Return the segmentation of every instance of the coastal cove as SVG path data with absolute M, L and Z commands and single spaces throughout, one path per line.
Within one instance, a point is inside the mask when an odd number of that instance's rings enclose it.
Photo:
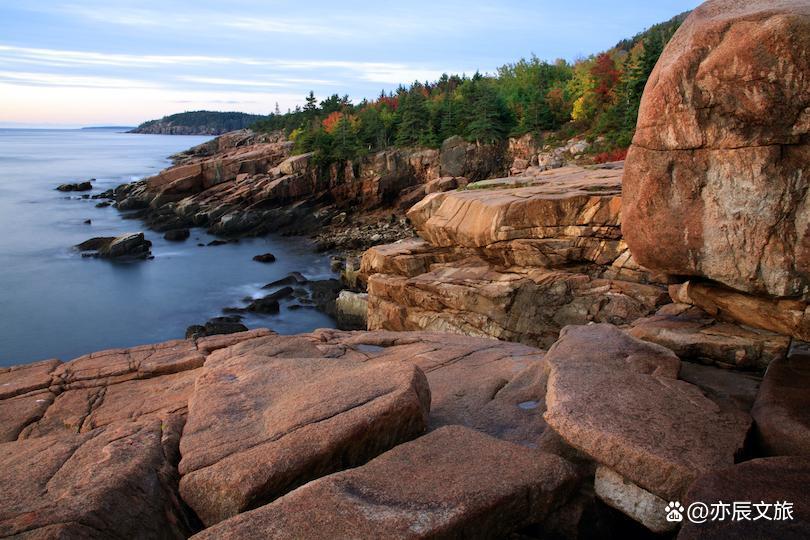
M 114 207 L 97 208 L 98 199 L 84 198 L 157 172 L 169 165 L 168 156 L 210 139 L 206 137 L 123 134 L 112 130 L 4 130 L 0 131 L 0 228 L 0 305 L 7 316 L 0 330 L 0 367 L 52 357 L 67 360 L 92 351 L 183 338 L 186 328 L 222 314 L 223 307 L 240 305 L 246 296 L 260 296 L 261 286 L 297 270 L 312 280 L 331 277 L 328 256 L 315 254 L 306 239 L 267 236 L 224 245 L 199 247 L 216 238 L 196 228 L 186 242 L 169 242 L 137 220 L 128 220 Z M 141 230 L 152 243 L 153 260 L 132 263 L 119 263 L 83 257 L 71 247 L 94 236 L 113 236 Z M 304 332 L 333 325 L 331 318 L 313 309 L 288 310 L 283 306 L 280 315 L 246 316 L 243 323 L 250 328 L 268 327 L 282 334 Z M 92 191 L 63 193 L 54 188 L 63 183 L 84 181 L 94 178 Z M 276 263 L 262 264 L 252 261 L 252 256 L 268 252 L 276 254 Z

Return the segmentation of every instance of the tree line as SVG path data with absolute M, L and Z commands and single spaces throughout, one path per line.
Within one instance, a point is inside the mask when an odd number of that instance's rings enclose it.
M 450 136 L 460 136 L 469 141 L 485 144 L 497 143 L 509 137 L 527 134 L 549 138 L 567 138 L 580 133 L 601 142 L 594 149 L 602 152 L 626 148 L 633 137 L 642 91 L 664 47 L 685 18 L 685 13 L 618 44 L 610 50 L 570 63 L 564 60 L 549 63 L 534 56 L 500 67 L 494 75 L 444 75 L 434 82 L 415 82 L 391 92 L 382 92 L 377 98 L 353 104 L 348 96 L 332 95 L 321 101 L 310 91 L 304 106 L 283 114 L 278 110 L 253 126 L 260 131 L 284 130 L 300 152 L 313 152 L 316 160 L 323 164 L 355 159 L 367 153 L 391 147 L 437 147 Z

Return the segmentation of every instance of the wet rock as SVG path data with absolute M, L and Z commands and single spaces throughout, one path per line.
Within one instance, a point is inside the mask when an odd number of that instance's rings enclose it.
M 336 316 L 338 324 L 338 328 L 345 330 L 365 330 L 367 325 L 368 295 L 364 293 L 356 293 L 346 290 L 342 290 L 339 294 L 335 302 Z
M 90 239 L 74 247 L 83 253 L 83 256 L 88 256 L 126 261 L 129 260 L 144 260 L 151 256 L 151 241 L 146 240 L 143 233 L 130 233 L 115 237 L 98 237 Z
M 217 246 L 224 245 L 228 243 L 228 241 L 219 239 L 216 239 L 211 241 L 206 245 L 211 246 Z
M 761 387 L 752 411 L 756 426 L 757 437 L 761 450 L 767 455 L 793 455 L 810 457 L 810 381 L 810 346 L 806 343 L 794 342 L 786 358 L 778 359 L 771 363 L 763 379 Z
M 92 224 L 92 220 L 91 219 L 87 219 L 82 223 L 88 225 Z
M 195 536 L 200 539 L 232 539 L 258 535 L 265 538 L 314 538 L 337 537 L 376 538 L 387 537 L 429 538 L 442 537 L 475 538 L 501 538 L 523 525 L 542 521 L 548 513 L 564 501 L 572 488 L 575 477 L 571 467 L 561 458 L 501 441 L 460 426 L 443 428 L 389 451 L 361 467 L 332 475 L 306 485 L 268 505 L 235 517 Z
M 111 203 L 108 201 L 103 201 L 98 203 L 94 206 L 97 208 L 105 208 L 111 206 Z
M 209 320 L 203 325 L 194 325 L 187 328 L 185 335 L 185 339 L 195 339 L 206 336 L 230 334 L 248 331 L 247 327 L 241 323 L 241 317 L 237 316 L 228 316 L 224 317 L 216 317 Z
M 63 192 L 84 191 L 88 191 L 93 189 L 91 181 L 83 181 L 85 182 L 73 183 L 68 183 L 59 185 L 56 190 Z
M 175 229 L 167 231 L 164 235 L 164 239 L 170 241 L 179 242 L 184 241 L 189 238 L 190 234 L 189 229 Z
M 430 393 L 423 373 L 412 365 L 391 362 L 370 364 L 355 361 L 313 358 L 311 352 L 296 358 L 270 356 L 256 349 L 242 354 L 211 356 L 197 382 L 194 395 L 189 402 L 189 416 L 181 442 L 181 495 L 207 526 L 275 498 L 314 478 L 343 468 L 357 466 L 393 446 L 420 434 L 426 427 Z M 210 418 L 227 418 L 228 422 L 212 423 Z
M 308 280 L 299 272 L 292 272 L 287 276 L 278 280 L 269 283 L 263 286 L 263 289 L 269 289 L 281 286 L 294 285 L 298 285 L 307 284 Z
M 253 260 L 259 262 L 264 263 L 268 263 L 275 262 L 276 258 L 272 253 L 264 253 L 266 254 L 257 255 L 253 257 Z

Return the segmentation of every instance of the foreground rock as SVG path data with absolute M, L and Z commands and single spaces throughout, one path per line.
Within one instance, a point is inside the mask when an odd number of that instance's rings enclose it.
M 0 495 L 0 537 L 49 538 L 186 538 L 191 529 L 176 495 L 177 473 L 166 457 L 160 421 L 153 421 L 123 424 L 117 427 L 101 428 L 82 434 L 63 434 L 0 445 L 0 485 L 5 486 Z
M 207 362 L 195 385 L 195 392 L 189 403 L 189 416 L 180 445 L 183 457 L 179 468 L 182 476 L 180 493 L 207 526 L 271 500 L 312 479 L 345 468 L 359 465 L 380 453 L 425 431 L 430 403 L 430 389 L 421 370 L 407 363 L 367 363 L 319 358 L 306 358 L 306 349 L 313 346 L 302 341 L 303 353 L 294 358 L 268 355 L 260 350 L 229 356 L 214 354 Z M 211 418 L 228 418 L 227 422 L 211 422 Z
M 526 177 L 479 181 L 474 190 L 431 194 L 407 213 L 422 239 L 369 249 L 363 256 L 360 278 L 368 283 L 369 299 L 368 324 L 370 329 L 409 330 L 424 329 L 491 337 L 540 346 L 551 346 L 563 325 L 596 322 L 626 324 L 653 313 L 668 298 L 656 277 L 635 265 L 620 235 L 621 168 L 594 168 L 566 167 Z
M 787 357 L 773 362 L 768 368 L 752 412 L 761 449 L 767 455 L 792 455 L 810 457 L 810 382 L 810 345 L 803 343 L 794 343 Z
M 200 539 L 232 539 L 258 536 L 265 538 L 431 538 L 442 537 L 465 538 L 493 538 L 503 536 L 524 525 L 541 522 L 549 512 L 566 500 L 575 479 L 572 468 L 561 458 L 500 441 L 466 428 L 454 426 L 444 428 L 393 449 L 359 468 L 325 477 L 300 488 L 271 504 L 228 520 L 195 536 Z
M 628 482 L 624 495 L 618 495 L 613 488 L 605 500 L 655 531 L 660 524 L 660 508 L 638 501 L 640 494 L 647 492 L 663 501 L 680 500 L 697 477 L 734 463 L 735 456 L 742 451 L 751 420 L 749 416 L 735 408 L 724 408 L 708 398 L 695 386 L 676 379 L 680 361 L 668 349 L 636 340 L 609 324 L 565 328 L 560 339 L 545 357 L 549 372 L 545 419 L 568 443 Z M 615 487 L 617 482 L 606 482 Z
M 810 533 L 810 498 L 806 487 L 810 484 L 810 459 L 795 457 L 779 457 L 753 460 L 714 472 L 698 479 L 690 489 L 684 502 L 684 507 L 696 501 L 709 505 L 722 502 L 726 504 L 723 510 L 715 511 L 715 520 L 708 516 L 703 523 L 694 523 L 685 519 L 678 540 L 718 540 L 730 538 L 762 538 L 797 539 L 807 538 Z M 732 519 L 734 502 L 751 503 L 745 518 Z
M 148 259 L 151 255 L 151 241 L 146 240 L 143 233 L 130 233 L 117 237 L 99 237 L 93 238 L 75 246 L 77 250 L 81 251 L 83 256 L 111 259 L 122 261 Z

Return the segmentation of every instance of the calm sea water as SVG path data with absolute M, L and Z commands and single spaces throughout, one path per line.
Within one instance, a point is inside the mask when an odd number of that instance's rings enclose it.
M 54 189 L 58 184 L 95 178 L 93 194 L 154 173 L 168 165 L 167 156 L 205 141 L 206 137 L 125 134 L 112 131 L 54 130 L 0 130 L 0 366 L 56 357 L 66 360 L 97 350 L 182 338 L 187 327 L 221 314 L 222 307 L 238 305 L 244 296 L 260 297 L 262 285 L 298 270 L 313 280 L 330 277 L 327 257 L 315 254 L 303 239 L 263 238 L 214 247 L 197 247 L 198 242 L 207 243 L 214 238 L 196 228 L 187 242 L 171 244 L 136 220 L 124 220 L 114 208 L 95 209 L 96 200 L 81 200 L 81 194 L 60 193 Z M 93 236 L 113 236 L 132 231 L 144 231 L 153 244 L 154 260 L 127 264 L 82 258 L 70 247 Z M 282 310 L 279 315 L 250 317 L 244 321 L 249 328 L 268 327 L 280 333 L 296 333 L 334 325 L 330 318 L 313 310 Z M 270 251 L 278 257 L 275 264 L 260 264 L 251 260 L 254 255 Z

